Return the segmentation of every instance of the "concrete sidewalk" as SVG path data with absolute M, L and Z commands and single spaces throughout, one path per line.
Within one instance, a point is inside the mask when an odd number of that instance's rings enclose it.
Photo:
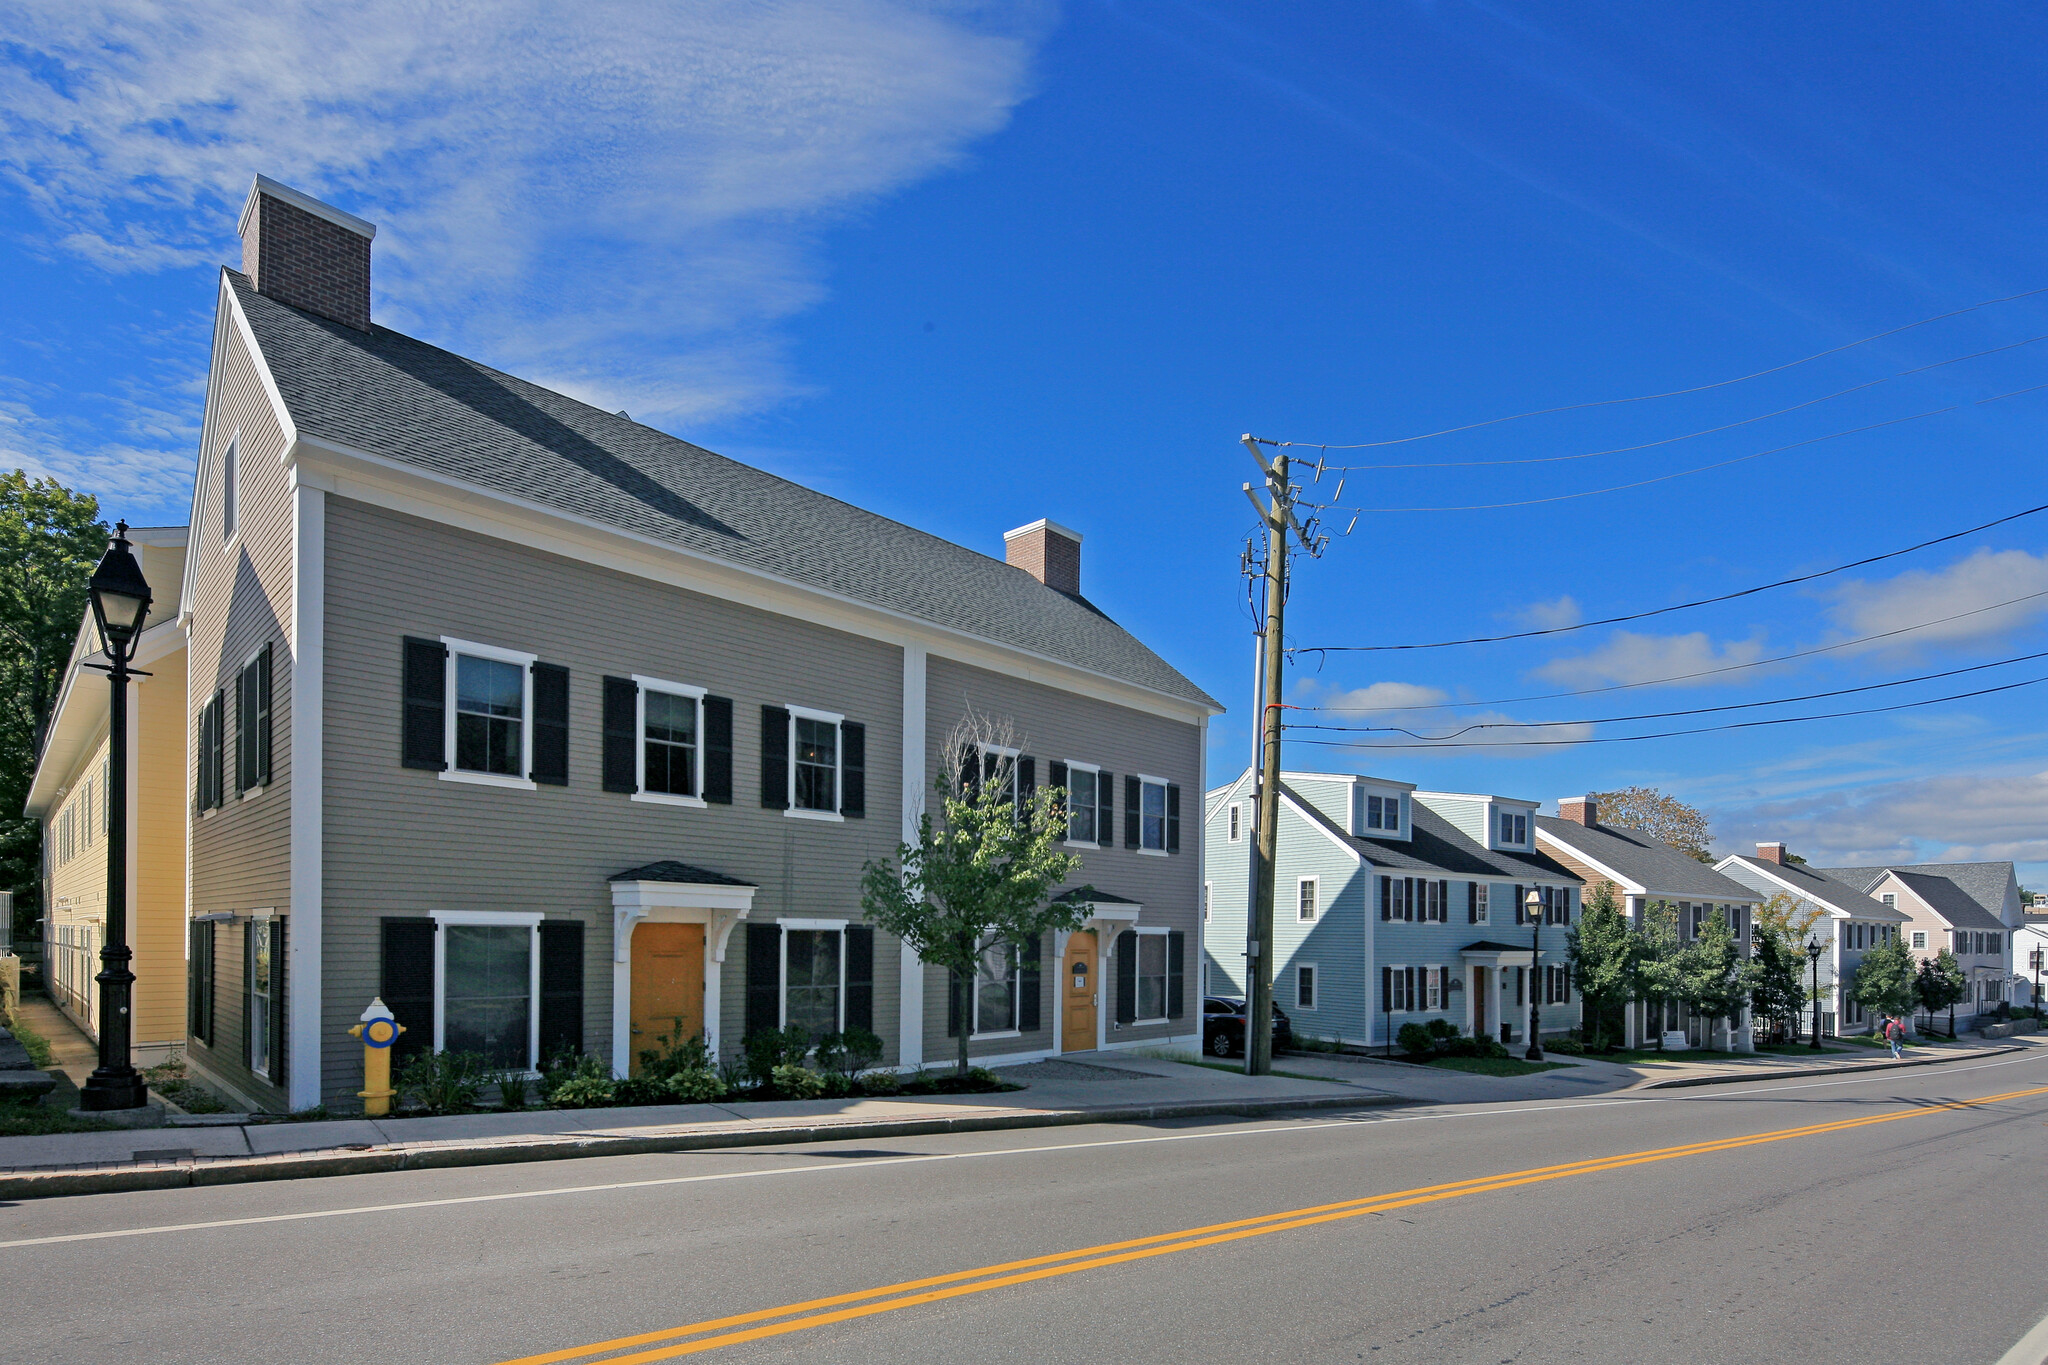
M 1403 1102 L 1375 1079 L 1345 1077 L 1308 1081 L 1279 1077 L 1251 1077 L 1178 1062 L 1095 1053 L 1003 1070 L 1026 1089 L 1002 1094 L 710 1104 L 480 1114 L 423 1118 L 190 1126 L 0 1139 L 0 1200 L 428 1168 L 964 1131 L 1349 1108 Z

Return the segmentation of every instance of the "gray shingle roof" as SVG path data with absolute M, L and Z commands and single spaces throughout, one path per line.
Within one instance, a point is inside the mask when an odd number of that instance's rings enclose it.
M 1835 907 L 1860 919 L 1871 919 L 1893 922 L 1904 922 L 1909 918 L 1904 913 L 1875 900 L 1857 888 L 1807 865 L 1771 863 L 1748 855 L 1735 855 L 1734 860 L 1799 888 L 1802 894 L 1817 902 Z
M 1298 792 L 1283 784 L 1283 789 L 1309 818 L 1349 845 L 1358 848 L 1367 859 L 1380 868 L 1441 874 L 1450 879 L 1495 879 L 1579 883 L 1577 876 L 1542 853 L 1525 853 L 1489 850 L 1419 803 L 1411 803 L 1411 839 L 1406 841 L 1351 836 Z
M 1829 875 L 1868 892 L 1888 870 L 1925 874 L 1944 878 L 1955 884 L 1979 906 L 1994 917 L 2002 917 L 2006 891 L 2014 875 L 2013 863 L 1991 862 L 1919 864 L 1818 869 Z
M 226 271 L 287 408 L 302 433 L 931 623 L 1024 650 L 1220 711 L 1221 706 L 1085 599 L 1052 590 L 1012 566 L 383 327 L 364 333 L 257 295 L 245 276 Z
M 1929 873 L 1893 869 L 1899 879 L 1952 926 L 1959 929 L 1999 931 L 2008 928 L 2002 920 L 1982 907 L 1956 882 L 1946 877 Z
M 672 860 L 662 860 L 623 871 L 611 876 L 607 881 L 647 881 L 695 885 L 718 885 L 743 888 L 756 887 L 755 883 L 745 881 L 699 866 Z
M 1568 848 L 1642 886 L 1650 897 L 1724 899 L 1753 899 L 1757 893 L 1677 849 L 1639 831 L 1606 825 L 1588 826 L 1556 817 L 1538 816 L 1536 822 L 1539 830 Z

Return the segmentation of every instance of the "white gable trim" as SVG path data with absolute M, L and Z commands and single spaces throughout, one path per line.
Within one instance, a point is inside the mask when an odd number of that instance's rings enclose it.
M 1836 919 L 1871 918 L 1868 914 L 1860 916 L 1848 909 L 1813 893 L 1811 889 L 1787 881 L 1763 867 L 1756 861 L 1745 860 L 1732 854 L 1714 869 L 1722 872 L 1730 863 L 1739 863 L 1746 868 L 1754 871 L 1776 886 L 1797 899 L 1819 906 Z M 1900 915 L 1901 922 L 1908 918 Z
M 1309 808 L 1295 798 L 1293 794 L 1283 786 L 1280 795 L 1283 802 L 1294 810 L 1302 820 L 1351 857 L 1355 864 L 1363 865 L 1366 861 L 1362 851 L 1347 839 L 1333 832 L 1319 815 L 1310 813 Z

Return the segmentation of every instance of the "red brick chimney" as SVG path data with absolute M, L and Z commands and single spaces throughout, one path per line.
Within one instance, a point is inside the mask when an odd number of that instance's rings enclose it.
M 370 330 L 370 254 L 375 225 L 261 175 L 256 176 L 237 228 L 243 242 L 243 270 L 258 292 L 287 304 L 364 331 Z
M 1082 534 L 1044 519 L 1005 533 L 1006 562 L 1020 569 L 1047 586 L 1070 595 L 1080 595 L 1080 558 Z
M 1786 846 L 1781 842 L 1759 842 L 1756 846 L 1759 860 L 1781 865 L 1785 865 L 1787 861 Z
M 1560 798 L 1558 802 L 1559 817 L 1564 820 L 1591 827 L 1598 823 L 1598 813 L 1597 800 L 1589 794 L 1582 797 Z

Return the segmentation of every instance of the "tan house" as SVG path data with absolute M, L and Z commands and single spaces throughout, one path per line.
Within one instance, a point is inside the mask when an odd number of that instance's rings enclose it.
M 142 673 L 129 683 L 127 896 L 133 974 L 133 1061 L 140 1066 L 154 1065 L 182 1049 L 186 1032 L 184 732 L 186 650 L 178 609 L 186 546 L 185 527 L 132 528 L 128 535 L 154 598 L 131 665 Z M 55 1003 L 89 1035 L 98 1038 L 98 974 L 104 937 L 108 828 L 109 685 L 90 613 L 80 628 L 37 762 L 25 813 L 42 822 L 44 979 Z
M 1004 560 L 980 554 L 381 326 L 371 319 L 371 223 L 261 177 L 241 218 L 244 270 L 221 273 L 184 599 L 194 679 L 187 705 L 195 978 L 192 1065 L 252 1108 L 356 1107 L 362 1048 L 346 1031 L 377 995 L 407 1028 L 399 1050 L 455 1049 L 511 1069 L 577 1050 L 629 1071 L 639 1050 L 680 1027 L 730 1059 L 755 1028 L 872 1029 L 892 1067 L 948 1058 L 961 1031 L 984 1062 L 1199 1038 L 1201 848 L 1181 795 L 1199 793 L 1210 698 L 1083 595 L 1080 533 L 1041 519 L 1006 534 Z M 959 770 L 946 738 L 968 708 L 1011 725 L 1019 782 L 1071 792 L 1069 841 L 1096 896 L 1088 929 L 1035 943 L 987 945 L 980 974 L 963 993 L 860 917 L 859 872 L 915 832 L 939 774 Z
M 2014 866 L 2010 861 L 1870 867 L 1819 868 L 1824 873 L 1907 915 L 1907 944 L 1918 959 L 1932 958 L 1945 948 L 1952 952 L 1969 986 L 1969 996 L 1955 1007 L 1958 1020 L 1990 1016 L 2000 1004 L 2023 998 L 2026 962 L 2017 952 L 2025 919 Z

